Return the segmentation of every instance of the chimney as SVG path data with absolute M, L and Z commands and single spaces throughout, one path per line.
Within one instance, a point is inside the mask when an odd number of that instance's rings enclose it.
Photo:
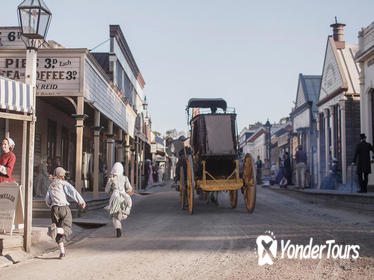
M 344 49 L 345 47 L 345 42 L 343 39 L 343 29 L 345 25 L 345 24 L 337 22 L 337 18 L 335 16 L 335 23 L 330 25 L 333 29 L 333 37 L 337 48 L 340 49 Z

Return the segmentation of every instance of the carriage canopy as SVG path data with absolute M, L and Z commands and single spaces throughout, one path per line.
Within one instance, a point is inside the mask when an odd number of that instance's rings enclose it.
M 235 128 L 235 114 L 207 114 L 205 115 L 197 115 L 191 122 L 191 144 L 195 152 L 199 152 L 202 156 L 232 156 L 236 155 Z
M 214 109 L 220 108 L 224 111 L 226 111 L 227 107 L 227 104 L 225 100 L 221 98 L 191 98 L 188 103 L 187 108 L 216 108 Z

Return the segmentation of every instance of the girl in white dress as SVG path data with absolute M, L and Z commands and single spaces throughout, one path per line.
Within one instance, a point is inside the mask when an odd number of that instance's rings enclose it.
M 124 170 L 123 166 L 120 162 L 116 162 L 113 166 L 112 170 L 105 188 L 105 193 L 111 193 L 109 204 L 106 208 L 112 218 L 113 225 L 116 231 L 116 236 L 121 238 L 122 231 L 122 227 L 121 220 L 126 219 L 129 215 L 131 210 L 132 204 L 131 196 L 127 193 L 131 193 L 133 189 L 129 181 L 127 176 L 123 175 Z

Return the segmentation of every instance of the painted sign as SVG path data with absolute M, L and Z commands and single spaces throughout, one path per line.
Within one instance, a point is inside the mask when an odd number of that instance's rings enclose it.
M 60 96 L 71 95 L 71 93 L 79 93 L 81 88 L 80 81 L 80 77 L 81 57 L 68 57 L 57 55 L 51 55 L 43 52 L 39 52 L 37 62 L 37 83 L 36 87 L 37 91 L 37 96 Z M 26 60 L 25 56 L 15 56 L 10 54 L 0 53 L 0 70 L 6 78 L 15 80 L 24 81 L 25 77 Z
M 25 43 L 22 41 L 20 29 L 19 27 L 0 27 L 0 48 L 10 48 L 15 49 L 13 48 L 21 49 L 25 49 Z
M 15 222 L 16 214 L 17 216 L 17 220 L 21 220 L 24 218 L 18 216 L 23 215 L 20 196 L 20 186 L 13 182 L 4 182 L 0 184 L 0 231 L 7 232 L 12 232 L 12 227 Z M 16 222 L 19 223 L 19 221 Z

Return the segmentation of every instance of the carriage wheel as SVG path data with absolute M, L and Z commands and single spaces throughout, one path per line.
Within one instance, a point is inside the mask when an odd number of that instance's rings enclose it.
M 180 169 L 180 197 L 181 209 L 185 209 L 185 188 L 184 171 L 182 166 Z
M 248 154 L 246 154 L 243 165 L 243 184 L 244 182 L 243 190 L 244 200 L 247 208 L 250 213 L 254 211 L 256 199 L 256 188 L 254 171 L 253 162 L 251 156 Z
M 194 189 L 193 182 L 194 182 L 193 178 L 193 174 L 192 157 L 189 157 L 187 161 L 187 191 L 188 209 L 190 214 L 193 214 L 193 207 L 194 193 Z
M 237 192 L 238 194 L 237 190 L 232 190 L 234 191 L 230 191 L 230 201 L 232 208 L 236 208 L 237 204 L 237 198 L 238 196 Z

